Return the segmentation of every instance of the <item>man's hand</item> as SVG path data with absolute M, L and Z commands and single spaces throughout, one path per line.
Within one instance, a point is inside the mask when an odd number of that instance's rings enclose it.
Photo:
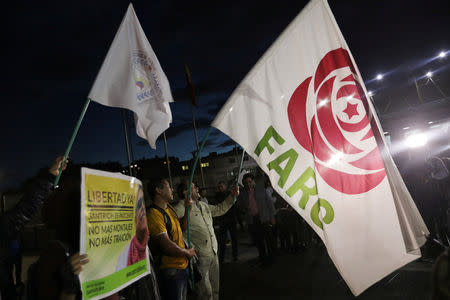
M 237 185 L 231 188 L 231 195 L 234 195 L 232 196 L 238 197 L 240 192 L 239 190 L 239 186 Z
M 64 156 L 58 156 L 48 171 L 53 175 L 56 176 L 59 174 L 59 169 L 61 166 L 62 164 L 62 170 L 64 171 L 66 168 L 68 162 L 67 158 L 66 160 L 63 164 L 64 158 Z
M 82 270 L 83 266 L 89 262 L 88 255 L 86 254 L 79 255 L 81 254 L 77 253 L 76 253 L 69 258 L 69 262 L 72 268 L 72 270 L 75 275 L 79 275 Z
M 184 203 L 185 209 L 190 209 L 192 206 L 193 202 L 192 198 L 188 200 L 184 200 Z
M 196 252 L 194 248 L 192 246 L 191 248 L 185 249 L 185 256 L 189 259 L 195 256 L 196 254 Z

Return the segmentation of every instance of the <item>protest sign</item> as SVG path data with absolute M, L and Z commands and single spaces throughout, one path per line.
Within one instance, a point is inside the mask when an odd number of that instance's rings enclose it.
M 81 217 L 80 240 L 80 253 L 87 253 L 90 261 L 80 274 L 80 280 L 83 299 L 101 299 L 118 291 L 150 273 L 149 251 L 147 246 L 148 234 L 144 197 L 141 183 L 138 179 L 118 173 L 113 173 L 85 168 L 82 168 L 81 193 Z

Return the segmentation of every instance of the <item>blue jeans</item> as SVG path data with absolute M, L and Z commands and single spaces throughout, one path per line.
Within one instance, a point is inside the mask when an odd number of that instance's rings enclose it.
M 159 270 L 158 274 L 158 278 L 159 288 L 162 300 L 186 300 L 187 285 L 188 273 L 188 269 L 179 269 L 169 268 L 165 269 Z

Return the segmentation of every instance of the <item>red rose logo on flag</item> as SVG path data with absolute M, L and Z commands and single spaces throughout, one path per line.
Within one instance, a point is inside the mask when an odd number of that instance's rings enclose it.
M 370 124 L 368 115 L 369 109 L 366 97 L 358 81 L 355 69 L 346 50 L 339 48 L 329 52 L 322 58 L 313 77 L 309 77 L 299 85 L 292 95 L 288 107 L 288 116 L 292 132 L 302 147 L 313 154 L 317 171 L 327 184 L 339 191 L 346 194 L 359 194 L 367 192 L 379 185 L 386 175 L 381 157 Z

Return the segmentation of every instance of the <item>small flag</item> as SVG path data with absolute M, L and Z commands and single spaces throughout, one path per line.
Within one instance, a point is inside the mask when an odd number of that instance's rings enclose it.
M 357 295 L 391 272 L 420 257 L 420 247 L 424 242 L 428 231 L 385 146 L 380 125 L 372 105 L 368 100 L 363 81 L 348 47 L 339 29 L 326 0 L 312 0 L 292 22 L 257 63 L 232 94 L 215 119 L 212 125 L 226 134 L 242 146 L 268 175 L 274 188 L 306 221 L 322 239 L 333 262 L 353 293 Z
M 99 72 L 89 94 L 89 98 L 104 105 L 129 109 L 134 112 L 137 134 L 148 141 L 154 150 L 157 137 L 168 128 L 172 118 L 169 102 L 173 102 L 168 80 L 162 69 L 154 52 L 141 27 L 132 5 L 130 4 Z
M 186 63 L 185 65 L 185 69 L 187 85 L 189 96 L 191 100 L 192 105 L 197 106 L 197 104 L 195 94 L 194 85 L 193 85 L 189 69 Z

